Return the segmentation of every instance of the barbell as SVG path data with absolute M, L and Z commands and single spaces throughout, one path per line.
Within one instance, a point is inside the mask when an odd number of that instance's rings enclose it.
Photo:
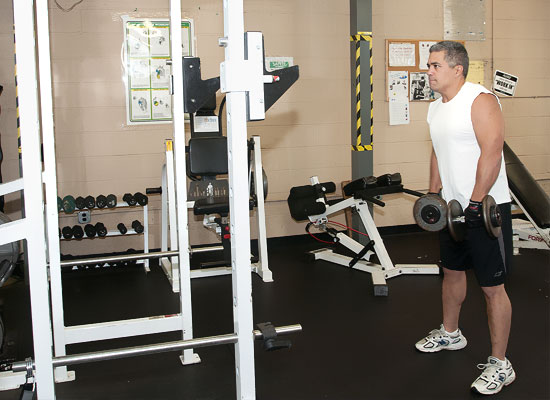
M 452 200 L 447 204 L 440 196 L 433 194 L 428 194 L 419 198 L 415 203 L 413 210 L 413 215 L 416 222 L 422 229 L 429 231 L 439 231 L 447 227 L 451 236 L 455 241 L 459 242 L 464 240 L 466 235 L 466 226 L 464 212 L 460 203 L 456 200 Z M 488 233 L 491 238 L 497 238 L 501 233 L 502 218 L 499 208 L 492 196 L 486 195 L 482 202 L 482 216 L 483 224 Z

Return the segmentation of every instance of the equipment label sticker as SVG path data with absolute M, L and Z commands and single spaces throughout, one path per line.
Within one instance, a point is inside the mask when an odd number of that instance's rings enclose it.
M 495 73 L 493 85 L 493 90 L 494 92 L 508 96 L 513 96 L 518 82 L 518 77 L 504 72 L 502 71 L 496 70 Z

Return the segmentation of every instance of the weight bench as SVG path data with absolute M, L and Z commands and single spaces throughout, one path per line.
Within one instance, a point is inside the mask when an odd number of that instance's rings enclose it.
M 310 220 L 305 229 L 308 233 L 311 225 L 329 234 L 333 241 L 341 244 L 353 252 L 356 256 L 350 257 L 335 253 L 330 249 L 319 249 L 309 253 L 311 260 L 324 260 L 355 269 L 370 273 L 372 277 L 375 296 L 388 296 L 387 279 L 406 274 L 439 274 L 439 267 L 435 264 L 398 264 L 394 265 L 389 256 L 369 210 L 369 202 L 381 206 L 386 206 L 377 196 L 395 193 L 405 193 L 421 197 L 424 194 L 403 188 L 400 174 L 387 174 L 377 178 L 371 177 L 360 178 L 344 186 L 343 192 L 350 198 L 327 201 L 326 194 L 334 192 L 336 188 L 334 182 L 320 183 L 316 176 L 311 178 L 311 185 L 295 187 L 291 188 L 288 203 L 291 215 L 296 221 Z M 342 232 L 328 226 L 330 216 L 348 208 L 355 210 L 360 217 L 369 239 L 368 245 L 363 245 Z M 375 254 L 378 258 L 379 264 L 370 260 Z
M 529 172 L 524 165 L 508 145 L 505 142 L 503 150 L 509 186 L 511 195 L 515 203 L 524 214 L 528 221 L 514 219 L 513 223 L 514 241 L 514 254 L 519 254 L 519 248 L 550 249 L 550 198 Z

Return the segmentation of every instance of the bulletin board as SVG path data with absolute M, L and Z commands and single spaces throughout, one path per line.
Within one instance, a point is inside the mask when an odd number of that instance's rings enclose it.
M 389 102 L 391 95 L 390 88 L 398 87 L 402 92 L 406 92 L 409 101 L 432 101 L 440 96 L 434 92 L 429 88 L 427 61 L 429 56 L 429 48 L 434 44 L 440 41 L 441 39 L 414 40 L 410 39 L 386 39 L 386 97 Z M 406 85 L 406 87 L 401 87 L 398 85 Z M 463 40 L 458 42 L 464 44 Z

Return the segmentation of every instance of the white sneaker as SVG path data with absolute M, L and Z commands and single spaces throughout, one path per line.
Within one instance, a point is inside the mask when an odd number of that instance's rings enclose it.
M 418 351 L 431 353 L 443 350 L 459 350 L 463 348 L 467 345 L 467 341 L 459 329 L 456 335 L 451 336 L 445 332 L 443 325 L 441 325 L 439 329 L 435 329 L 430 332 L 429 335 L 417 342 L 415 345 Z
M 488 395 L 499 393 L 504 386 L 508 386 L 515 380 L 516 376 L 515 372 L 509 360 L 502 361 L 495 357 L 489 356 L 487 364 L 479 364 L 476 366 L 484 372 L 475 380 L 471 386 L 471 390 L 481 394 Z

